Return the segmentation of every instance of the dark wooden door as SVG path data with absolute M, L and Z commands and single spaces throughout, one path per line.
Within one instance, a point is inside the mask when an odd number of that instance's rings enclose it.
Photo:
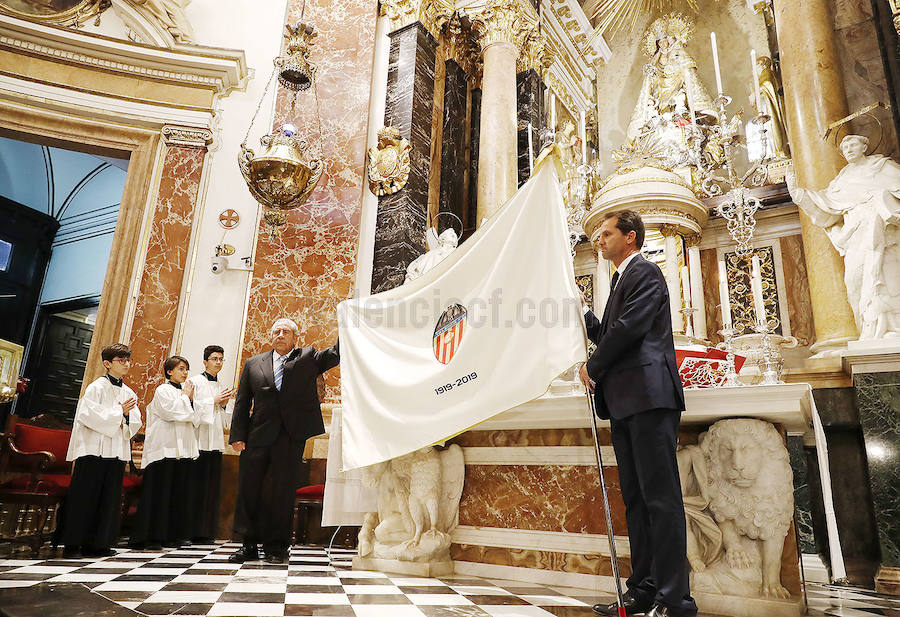
M 54 315 L 48 315 L 44 324 L 39 324 L 38 335 L 35 340 L 35 352 L 29 356 L 36 359 L 34 372 L 28 371 L 28 375 L 32 380 L 30 394 L 16 410 L 17 415 L 29 417 L 44 413 L 51 414 L 62 419 L 73 420 L 80 393 L 93 331 L 93 325 Z
M 3 258 L 0 262 L 0 339 L 8 340 L 21 345 L 25 345 L 35 314 L 50 254 L 50 247 L 59 225 L 58 221 L 47 215 L 0 196 L 0 254 Z

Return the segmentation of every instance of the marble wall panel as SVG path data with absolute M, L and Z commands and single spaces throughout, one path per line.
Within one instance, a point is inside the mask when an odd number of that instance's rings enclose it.
M 300 344 L 323 348 L 333 345 L 337 334 L 336 305 L 351 296 L 358 240 L 370 87 L 377 6 L 377 0 L 346 0 L 338 4 L 321 0 L 306 0 L 305 20 L 314 24 L 319 34 L 310 58 L 317 69 L 316 88 L 317 106 L 310 91 L 298 95 L 293 106 L 294 93 L 279 86 L 276 99 L 275 126 L 292 121 L 302 133 L 310 133 L 322 149 L 326 167 L 318 185 L 304 206 L 289 213 L 288 220 L 276 238 L 271 238 L 266 225 L 262 223 L 257 243 L 243 347 L 243 358 L 268 349 L 270 325 L 280 316 L 290 316 L 300 325 Z M 325 375 L 326 401 L 338 401 L 339 372 L 336 368 Z M 293 23 L 299 20 L 304 1 L 290 0 L 287 21 Z M 317 109 L 321 122 L 321 136 L 316 118 Z
M 883 566 L 900 567 L 900 466 L 896 465 L 900 457 L 900 371 L 895 372 L 854 374 L 854 386 L 868 457 L 868 464 Z
M 159 186 L 131 333 L 132 365 L 127 381 L 137 394 L 143 417 L 157 385 L 163 382 L 162 364 L 170 354 L 188 252 L 194 211 L 198 196 L 206 149 L 173 145 L 166 150 Z
M 544 126 L 543 101 L 544 85 L 538 73 L 533 69 L 517 74 L 517 114 L 518 186 L 524 184 L 530 176 L 529 142 L 528 137 L 530 123 L 531 128 L 532 160 L 537 158 L 540 148 L 539 130 Z
M 701 272 L 703 285 L 704 302 L 707 325 L 707 336 L 714 346 L 723 340 L 718 333 L 723 326 L 719 299 L 717 250 L 713 248 L 700 251 Z
M 454 560 L 509 566 L 531 568 L 572 573 L 577 573 L 604 576 L 612 576 L 610 558 L 597 554 L 579 554 L 480 546 L 460 544 L 452 544 L 451 555 Z M 630 559 L 626 557 L 619 557 L 619 573 L 624 578 L 631 575 Z
M 405 187 L 396 193 L 380 197 L 376 225 L 372 290 L 378 292 L 403 284 L 407 265 L 426 250 L 424 235 L 426 230 L 431 152 L 435 67 L 437 42 L 418 21 L 390 34 L 390 44 L 385 125 L 395 126 L 411 145 L 411 170 Z
M 443 104 L 440 193 L 439 204 L 439 211 L 454 213 L 467 227 L 466 205 L 467 201 L 465 191 L 467 174 L 465 144 L 466 139 L 467 95 L 467 76 L 461 67 L 451 58 L 445 62 L 445 74 Z M 442 217 L 440 229 L 444 230 L 454 217 Z
M 791 335 L 797 338 L 801 346 L 807 346 L 813 343 L 815 339 L 815 334 L 807 272 L 802 237 L 797 234 L 790 236 L 783 237 L 779 239 L 782 256 L 782 267 L 785 284 L 784 292 L 786 296 L 788 312 L 790 323 Z
M 459 510 L 459 524 L 465 525 L 579 533 L 606 533 L 600 485 L 597 470 L 594 466 L 548 465 L 479 465 L 467 467 L 464 487 Z M 617 468 L 604 468 L 612 511 L 613 527 L 616 535 L 627 535 Z
M 789 452 L 791 468 L 793 473 L 793 477 L 796 520 L 801 550 L 805 554 L 816 554 L 815 537 L 810 502 L 810 491 L 806 461 L 806 454 L 801 436 L 788 436 L 786 445 Z
M 445 49 L 443 45 L 439 45 L 436 50 L 436 57 L 434 73 L 434 90 L 432 116 L 428 197 L 428 209 L 429 226 L 434 224 L 434 218 L 440 210 L 441 177 L 443 172 L 442 161 L 444 131 L 446 76 L 446 64 Z M 439 232 L 446 226 L 448 217 L 441 217 Z M 457 224 L 456 229 L 460 229 Z

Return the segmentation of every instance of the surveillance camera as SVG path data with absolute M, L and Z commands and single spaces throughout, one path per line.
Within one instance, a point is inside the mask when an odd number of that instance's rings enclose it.
M 228 267 L 228 261 L 226 257 L 222 256 L 213 256 L 211 259 L 211 269 L 212 273 L 216 274 L 220 274 L 225 271 Z

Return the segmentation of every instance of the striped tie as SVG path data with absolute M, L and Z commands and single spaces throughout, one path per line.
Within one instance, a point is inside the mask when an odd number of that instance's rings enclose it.
M 274 379 L 276 388 L 279 392 L 281 390 L 283 374 L 283 366 L 284 356 L 278 356 L 276 363 L 274 374 Z

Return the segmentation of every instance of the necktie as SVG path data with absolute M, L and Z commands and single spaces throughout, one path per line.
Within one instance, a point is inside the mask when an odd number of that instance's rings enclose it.
M 276 361 L 275 369 L 274 374 L 274 379 L 276 388 L 279 392 L 281 390 L 283 373 L 283 364 L 284 360 L 283 356 L 279 356 Z
M 615 288 L 617 283 L 620 276 L 620 272 L 616 271 L 613 275 L 611 281 L 611 285 L 610 289 L 612 292 Z

